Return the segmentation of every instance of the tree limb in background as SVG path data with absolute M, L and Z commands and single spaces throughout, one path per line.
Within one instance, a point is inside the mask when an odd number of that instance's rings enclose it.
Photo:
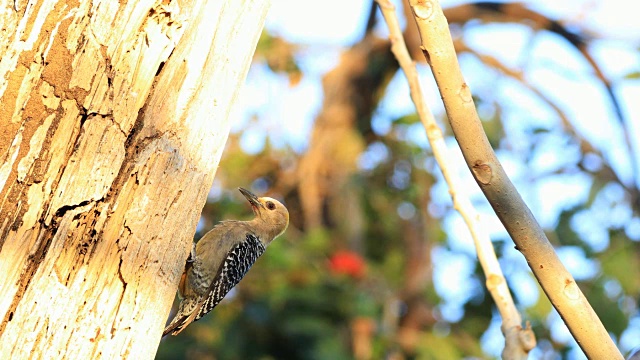
M 298 175 L 300 194 L 306 229 L 317 228 L 321 226 L 327 215 L 324 211 L 335 196 L 335 191 L 339 189 L 356 169 L 357 158 L 365 146 L 366 138 L 372 135 L 370 120 L 384 89 L 397 68 L 394 59 L 388 55 L 390 43 L 369 33 L 363 39 L 341 55 L 339 64 L 324 76 L 322 81 L 324 97 L 322 107 L 315 120 L 308 149 L 299 162 Z M 366 122 L 367 131 L 359 132 L 357 124 Z M 333 146 L 340 142 L 340 147 Z
M 624 118 L 620 104 L 613 91 L 613 87 L 610 80 L 603 73 L 599 65 L 587 50 L 587 42 L 584 36 L 569 30 L 561 23 L 533 10 L 527 8 L 525 4 L 519 3 L 507 3 L 497 2 L 485 1 L 465 4 L 449 8 L 443 10 L 446 18 L 451 23 L 462 25 L 473 19 L 477 19 L 486 20 L 492 22 L 506 22 L 521 23 L 524 21 L 530 23 L 532 28 L 547 30 L 560 36 L 570 43 L 575 49 L 579 51 L 594 71 L 596 76 L 603 84 L 612 103 L 614 110 L 619 121 L 624 124 Z
M 487 1 L 478 1 L 442 9 L 450 25 L 462 26 L 473 20 L 478 20 L 486 22 L 497 22 L 523 24 L 530 27 L 534 30 L 546 30 L 560 36 L 579 52 L 593 70 L 595 76 L 604 86 L 622 130 L 626 148 L 628 152 L 633 182 L 629 184 L 621 181 L 617 173 L 612 180 L 618 182 L 631 193 L 631 202 L 636 207 L 640 199 L 639 192 L 640 170 L 632 136 L 631 126 L 623 114 L 622 107 L 613 90 L 613 84 L 605 75 L 598 64 L 588 51 L 586 37 L 568 29 L 560 22 L 528 8 L 524 3 L 507 3 Z M 419 36 L 414 26 L 407 26 L 404 31 L 405 40 L 413 59 L 417 61 L 422 61 L 422 54 L 418 58 L 419 48 Z M 410 20 L 411 12 L 407 0 L 403 0 L 405 18 Z
M 529 325 L 523 330 L 521 317 L 516 308 L 492 245 L 490 238 L 477 213 L 452 170 L 452 162 L 447 159 L 447 150 L 442 133 L 436 122 L 432 113 L 425 103 L 419 80 L 418 73 L 405 44 L 395 12 L 395 7 L 387 0 L 376 0 L 379 4 L 390 31 L 391 50 L 396 57 L 409 83 L 411 97 L 416 107 L 420 119 L 425 128 L 434 156 L 450 189 L 455 209 L 461 214 L 472 235 L 480 263 L 486 276 L 486 284 L 502 317 L 502 331 L 505 336 L 505 346 L 502 356 L 507 359 L 526 359 L 529 351 L 535 347 L 535 336 Z
M 598 64 L 588 51 L 585 37 L 568 29 L 561 23 L 535 11 L 528 9 L 523 3 L 506 3 L 487 1 L 470 3 L 444 9 L 445 16 L 450 24 L 462 25 L 473 19 L 482 19 L 493 22 L 509 22 L 520 23 L 525 22 L 535 29 L 544 29 L 556 34 L 570 43 L 582 56 L 589 64 L 598 80 L 603 84 L 613 106 L 616 117 L 620 124 L 626 147 L 629 153 L 629 158 L 633 180 L 631 186 L 622 184 L 627 187 L 638 189 L 640 178 L 640 171 L 632 137 L 631 126 L 623 114 L 621 105 L 613 90 L 613 86 L 611 82 L 605 75 Z
M 351 159 L 338 166 L 333 162 L 332 145 L 338 138 L 344 138 L 352 150 L 360 146 L 357 133 L 352 130 L 356 124 L 365 129 L 364 141 L 369 144 L 371 137 L 370 125 L 363 123 L 370 120 L 371 116 L 377 105 L 377 98 L 385 89 L 389 75 L 395 73 L 396 65 L 388 51 L 388 43 L 376 37 L 371 31 L 375 24 L 375 18 L 370 12 L 364 38 L 342 54 L 339 64 L 323 78 L 323 91 L 325 98 L 321 109 L 315 120 L 308 149 L 301 159 L 296 179 L 299 183 L 299 188 L 305 188 L 305 195 L 301 199 L 306 224 L 310 228 L 318 227 L 323 221 L 323 217 L 333 195 L 331 189 L 340 187 L 325 185 L 342 182 L 353 169 L 353 150 L 346 156 L 339 154 L 341 159 Z M 451 24 L 463 25 L 476 18 L 499 22 L 508 22 L 533 24 L 533 28 L 546 29 L 564 38 L 581 53 L 593 68 L 596 75 L 606 88 L 618 115 L 622 113 L 611 88 L 610 83 L 586 50 L 586 42 L 582 36 L 569 31 L 560 23 L 517 3 L 476 2 L 464 4 L 445 9 L 445 13 Z M 407 26 L 404 33 L 409 49 L 414 59 L 418 61 L 414 50 L 419 48 L 419 37 L 413 26 Z M 633 151 L 629 155 L 633 159 Z
M 457 53 L 467 52 L 477 57 L 482 63 L 499 71 L 504 75 L 509 77 L 517 81 L 523 86 L 532 92 L 551 108 L 557 115 L 561 122 L 563 129 L 578 142 L 581 150 L 584 154 L 592 153 L 603 159 L 602 169 L 598 171 L 609 181 L 614 181 L 624 187 L 631 197 L 631 203 L 634 204 L 640 199 L 640 191 L 635 186 L 627 186 L 615 171 L 607 163 L 601 151 L 595 147 L 585 138 L 577 132 L 562 109 L 557 105 L 546 95 L 527 80 L 520 71 L 510 68 L 493 56 L 486 54 L 482 54 L 471 48 L 462 39 L 455 39 L 454 44 Z M 580 168 L 585 168 L 580 163 Z M 588 172 L 592 172 L 585 169 L 584 170 Z
M 470 89 L 464 81 L 457 59 L 447 21 L 438 1 L 411 0 L 411 7 L 418 25 L 425 57 L 430 65 L 443 100 L 450 123 L 468 166 L 474 177 L 516 245 L 517 250 L 521 251 L 546 294 L 566 324 L 579 345 L 589 358 L 598 359 L 623 359 L 621 355 L 596 314 L 571 275 L 560 261 L 552 246 L 514 186 L 508 178 L 490 145 L 477 114 Z

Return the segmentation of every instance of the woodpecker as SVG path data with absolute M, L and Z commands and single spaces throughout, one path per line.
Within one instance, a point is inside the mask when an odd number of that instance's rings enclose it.
M 181 300 L 178 311 L 163 333 L 163 337 L 170 333 L 175 336 L 192 322 L 196 321 L 212 310 L 234 286 L 238 284 L 254 263 L 264 252 L 269 244 L 286 230 L 289 220 L 289 213 L 285 206 L 275 199 L 268 197 L 258 197 L 244 188 L 237 188 L 250 204 L 255 215 L 254 219 L 247 221 L 237 221 L 233 220 L 223 221 L 218 224 L 195 244 L 181 279 L 178 290 Z

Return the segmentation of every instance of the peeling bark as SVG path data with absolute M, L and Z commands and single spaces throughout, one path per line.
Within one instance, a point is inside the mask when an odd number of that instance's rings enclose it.
M 2 3 L 0 43 L 0 197 L 0 273 L 5 277 L 0 284 L 0 354 L 8 358 L 153 358 L 192 242 L 192 236 L 229 132 L 229 114 L 243 82 L 268 9 L 269 0 L 187 1 L 76 2 L 47 0 L 33 3 L 20 1 Z

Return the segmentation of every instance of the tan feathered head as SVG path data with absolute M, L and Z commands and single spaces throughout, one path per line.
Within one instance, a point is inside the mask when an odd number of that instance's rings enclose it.
M 286 207 L 279 201 L 270 197 L 258 197 L 250 191 L 240 187 L 238 189 L 250 203 L 256 217 L 253 221 L 258 231 L 262 232 L 267 237 L 266 242 L 269 242 L 283 233 L 288 226 L 289 220 L 289 213 Z

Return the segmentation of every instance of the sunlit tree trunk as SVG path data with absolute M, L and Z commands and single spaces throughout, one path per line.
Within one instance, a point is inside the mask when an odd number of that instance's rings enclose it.
M 188 253 L 195 227 L 228 135 L 229 115 L 248 69 L 268 8 L 269 0 L 182 1 L 29 1 L 15 0 L 0 5 L 0 243 L 0 358 L 86 359 L 91 358 L 153 358 Z

